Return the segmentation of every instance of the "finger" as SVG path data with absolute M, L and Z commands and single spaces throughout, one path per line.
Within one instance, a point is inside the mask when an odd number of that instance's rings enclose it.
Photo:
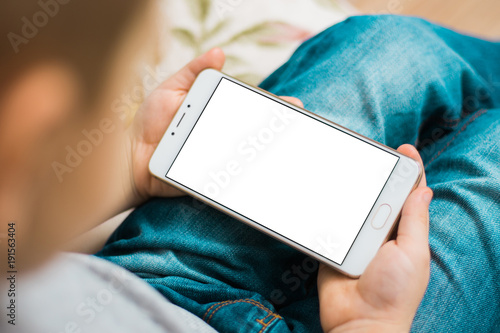
M 286 101 L 299 107 L 303 108 L 304 106 L 301 100 L 297 98 L 288 96 L 280 96 L 280 98 Z
M 411 257 L 419 253 L 428 253 L 429 219 L 429 205 L 433 194 L 431 189 L 427 187 L 419 187 L 410 194 L 404 205 L 398 229 L 396 241 L 399 247 L 410 257 Z
M 412 158 L 417 161 L 421 165 L 423 172 L 419 185 L 423 187 L 427 185 L 426 180 L 425 171 L 423 166 L 423 162 L 419 153 L 415 147 L 409 144 L 404 144 L 397 149 L 397 151 L 408 157 Z
M 212 68 L 217 70 L 221 70 L 225 61 L 225 55 L 221 48 L 215 48 L 196 58 L 190 62 L 179 71 L 161 85 L 161 88 L 167 89 L 188 91 L 190 89 L 196 78 L 204 69 Z

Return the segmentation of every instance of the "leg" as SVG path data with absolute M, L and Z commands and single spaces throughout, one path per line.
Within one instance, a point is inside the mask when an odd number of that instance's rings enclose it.
M 435 192 L 435 199 L 431 205 L 431 219 L 430 242 L 432 254 L 432 271 L 430 285 L 415 319 L 413 330 L 417 332 L 436 331 L 499 331 L 500 319 L 500 288 L 495 280 L 500 270 L 500 166 L 500 110 L 487 108 L 499 108 L 500 102 L 500 45 L 465 37 L 417 19 L 390 17 L 360 17 L 351 19 L 334 27 L 301 46 L 292 59 L 263 83 L 263 87 L 277 94 L 294 96 L 302 99 L 306 108 L 317 111 L 323 116 L 395 148 L 404 143 L 418 143 L 425 162 L 428 182 Z
M 197 315 L 220 332 L 258 332 L 264 329 L 275 332 L 320 332 L 318 301 L 315 286 L 317 263 L 287 246 L 191 198 L 184 197 L 173 199 L 155 199 L 136 209 L 114 233 L 103 250 L 97 255 L 128 269 L 144 279 L 174 303 Z M 294 318 L 283 319 L 277 310 L 299 300 L 302 305 L 300 321 Z
M 498 64 L 489 63 L 493 77 L 488 82 L 486 66 L 471 65 L 479 60 L 469 49 L 499 53 L 498 45 L 458 35 L 420 20 L 387 16 L 353 18 L 330 29 L 304 44 L 285 65 L 263 83 L 263 87 L 276 93 L 300 97 L 305 103 L 306 107 L 363 134 L 393 146 L 419 140 L 423 145 L 430 146 L 424 139 L 433 134 L 437 118 L 455 126 L 469 117 L 470 113 L 482 107 L 491 108 L 498 103 L 498 88 L 493 83 L 499 80 Z M 318 329 L 317 306 L 314 287 L 309 288 L 314 279 L 314 263 L 295 251 L 209 208 L 198 208 L 189 198 L 156 200 L 137 209 L 114 234 L 100 255 L 129 269 L 145 279 L 171 300 L 203 318 L 219 330 L 227 330 L 239 326 L 241 331 L 259 330 L 264 327 L 278 331 L 314 331 Z M 474 107 L 464 107 L 467 97 L 472 97 Z M 454 126 L 443 129 L 444 136 L 453 130 Z M 423 310 L 431 314 L 432 306 Z M 464 49 L 463 55 L 456 50 L 460 47 Z
M 366 16 L 350 18 L 334 26 L 303 44 L 289 61 L 262 83 L 261 87 L 279 95 L 288 95 L 300 98 L 305 103 L 305 108 L 355 131 L 395 148 L 404 143 L 415 143 L 418 139 L 424 146 L 428 137 L 441 137 L 448 133 L 448 126 L 436 133 L 436 124 L 456 125 L 471 113 L 481 108 L 492 108 L 500 105 L 500 44 L 488 42 L 461 35 L 419 19 L 393 16 Z
M 500 269 L 500 109 L 483 110 L 477 112 L 461 123 L 459 127 L 442 142 L 436 144 L 435 153 L 426 166 L 428 184 L 435 191 L 435 199 L 430 206 L 430 242 L 432 258 L 430 283 L 413 324 L 413 332 L 491 332 L 500 330 L 500 287 L 497 280 Z

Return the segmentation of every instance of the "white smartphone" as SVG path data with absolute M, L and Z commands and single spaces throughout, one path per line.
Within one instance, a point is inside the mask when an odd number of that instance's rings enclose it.
M 423 173 L 419 163 L 382 144 L 373 141 L 283 100 L 272 94 L 246 84 L 210 68 L 199 75 L 173 119 L 150 161 L 150 171 L 153 175 L 190 195 L 352 277 L 361 275 L 380 247 L 387 240 L 398 220 L 405 200 L 418 183 Z

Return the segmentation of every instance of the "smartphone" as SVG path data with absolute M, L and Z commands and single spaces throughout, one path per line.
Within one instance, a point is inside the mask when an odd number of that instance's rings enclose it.
M 398 220 L 403 204 L 422 176 L 422 169 L 416 161 L 394 150 L 283 100 L 272 94 L 246 84 L 215 70 L 207 69 L 199 75 L 173 119 L 152 157 L 149 167 L 153 175 L 188 194 L 334 268 L 351 277 L 361 276 L 381 245 L 386 242 Z

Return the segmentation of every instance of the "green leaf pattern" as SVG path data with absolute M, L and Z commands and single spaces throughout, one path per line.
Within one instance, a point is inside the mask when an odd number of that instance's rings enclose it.
M 236 68 L 247 62 L 234 52 L 247 44 L 262 47 L 271 47 L 278 48 L 290 45 L 305 40 L 311 36 L 311 32 L 293 24 L 275 20 L 265 20 L 244 28 L 229 35 L 226 33 L 233 22 L 231 17 L 224 17 L 218 10 L 217 6 L 221 6 L 220 1 L 226 0 L 183 0 L 182 2 L 187 8 L 189 14 L 196 23 L 188 27 L 173 27 L 172 32 L 173 38 L 186 47 L 192 50 L 195 57 L 214 47 L 224 48 L 226 52 L 226 68 Z M 259 83 L 259 76 L 246 71 L 241 73 L 230 73 L 237 77 L 251 83 Z M 313 0 L 320 5 L 334 9 L 338 9 L 337 0 Z M 214 17 L 218 18 L 214 24 Z

